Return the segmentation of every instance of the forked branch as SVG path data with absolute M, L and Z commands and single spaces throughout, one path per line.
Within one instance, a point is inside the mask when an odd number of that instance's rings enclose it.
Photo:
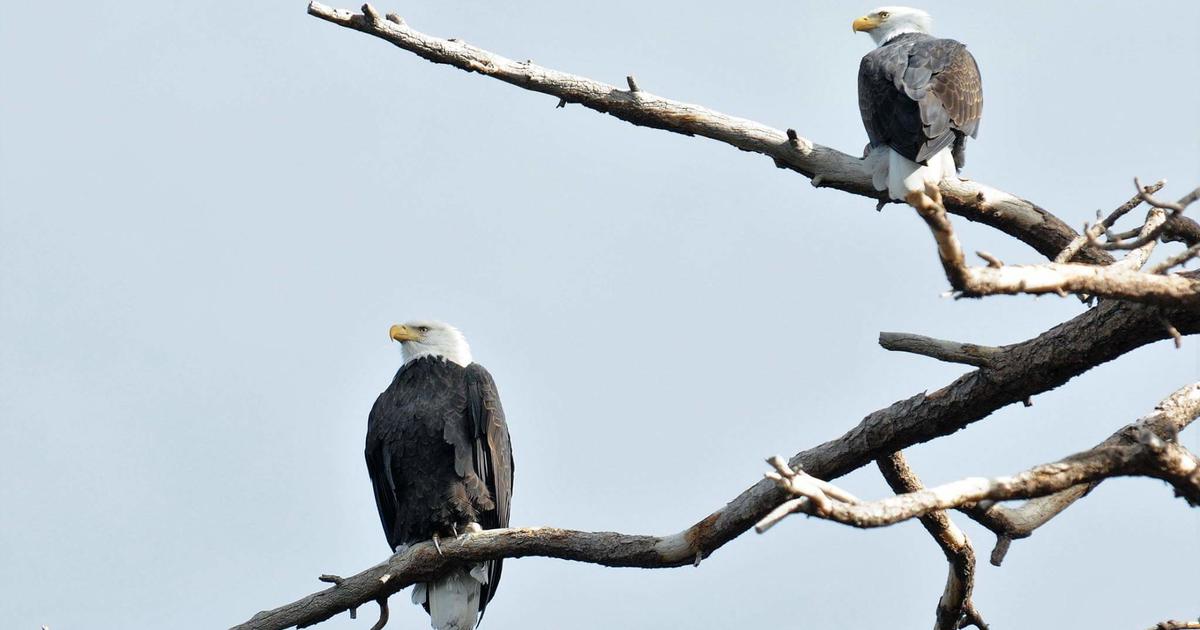
M 1118 476 L 1144 476 L 1158 478 L 1170 484 L 1178 495 L 1194 506 L 1200 505 L 1200 461 L 1175 440 L 1178 429 L 1200 416 L 1200 382 L 1179 390 L 1161 404 L 1156 412 L 1126 427 L 1100 445 L 1056 462 L 1035 467 L 1011 477 L 970 478 L 871 502 L 863 502 L 829 483 L 790 466 L 780 457 L 770 460 L 775 470 L 765 475 L 794 497 L 782 503 L 755 526 L 760 533 L 790 514 L 799 512 L 861 528 L 883 527 L 936 512 L 991 501 L 1035 498 L 1063 491 L 1069 488 Z

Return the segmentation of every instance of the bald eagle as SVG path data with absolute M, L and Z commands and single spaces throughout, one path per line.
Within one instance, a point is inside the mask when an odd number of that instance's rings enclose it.
M 420 321 L 390 327 L 390 338 L 401 343 L 403 363 L 388 387 L 378 397 L 369 415 L 365 456 L 383 529 L 391 550 L 398 551 L 418 542 L 468 534 L 486 529 L 508 527 L 513 475 L 513 464 L 508 430 L 495 383 L 487 370 L 473 361 L 466 340 L 456 328 L 440 322 Z M 500 559 L 458 570 L 439 581 L 414 586 L 413 601 L 424 606 L 437 630 L 471 630 L 495 593 L 502 572 Z
M 935 185 L 947 177 L 955 176 L 965 163 L 964 138 L 977 136 L 983 101 L 980 75 L 976 61 L 961 42 L 929 36 L 932 20 L 925 11 L 904 7 L 882 7 L 852 21 L 853 30 L 867 32 L 878 46 L 862 58 L 858 78 L 858 89 L 861 117 L 869 138 L 865 161 L 876 190 L 885 191 L 890 199 L 920 204 L 927 183 Z

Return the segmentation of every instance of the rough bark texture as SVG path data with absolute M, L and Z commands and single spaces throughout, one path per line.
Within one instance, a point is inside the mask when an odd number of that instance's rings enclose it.
M 762 124 L 695 105 L 660 97 L 640 89 L 626 89 L 526 62 L 515 61 L 463 42 L 434 37 L 414 30 L 391 13 L 386 18 L 365 4 L 362 15 L 313 2 L 308 7 L 309 14 L 347 28 L 376 36 L 432 62 L 474 72 L 529 90 L 557 97 L 561 103 L 574 103 L 640 126 L 713 139 L 747 151 L 772 157 L 778 167 L 791 169 L 812 178 L 814 185 L 832 188 L 878 200 L 882 194 L 872 188 L 870 177 L 862 167 L 861 159 Z M 949 212 L 998 229 L 1025 242 L 1048 258 L 1053 258 L 1078 236 L 1074 229 L 1036 204 L 970 180 L 945 181 L 941 191 Z M 1109 264 L 1113 257 L 1095 247 L 1087 246 L 1075 258 L 1083 262 Z
M 1006 406 L 1059 386 L 1075 376 L 1142 345 L 1168 337 L 1159 319 L 1161 311 L 1171 318 L 1178 329 L 1188 335 L 1200 331 L 1200 309 L 1166 309 L 1131 303 L 1107 302 L 1028 341 L 1005 347 L 994 368 L 977 370 L 932 393 L 917 395 L 871 414 L 842 437 L 795 455 L 788 464 L 821 479 L 835 479 L 892 452 L 956 431 Z M 310 625 L 437 575 L 453 562 L 536 555 L 618 566 L 661 568 L 684 566 L 707 556 L 746 531 L 789 496 L 769 480 L 762 480 L 683 532 L 664 537 L 584 532 L 545 528 L 488 531 L 471 538 L 467 544 L 451 543 L 442 546 L 445 556 L 439 558 L 431 546 L 419 545 L 389 560 L 385 568 L 375 567 L 348 579 L 344 583 L 275 610 L 262 613 L 235 628 L 265 630 Z M 381 582 L 383 574 L 395 576 Z
M 872 413 L 844 435 L 793 456 L 788 464 L 820 479 L 833 479 L 913 445 L 953 433 L 1001 408 L 1062 385 L 1075 376 L 1138 347 L 1170 336 L 1166 320 L 1181 334 L 1200 332 L 1200 308 L 1175 304 L 1153 305 L 1108 300 L 1031 340 L 988 350 L 984 366 L 935 391 L 919 394 Z M 762 480 L 684 531 L 664 537 L 540 528 L 491 530 L 442 545 L 442 555 L 425 542 L 334 586 L 272 611 L 264 611 L 236 629 L 269 629 L 308 626 L 444 573 L 451 565 L 500 558 L 544 556 L 615 566 L 657 568 L 695 564 L 741 534 L 791 496 L 770 480 Z M 859 159 L 762 124 L 649 94 L 630 79 L 628 90 L 524 62 L 513 61 L 459 41 L 431 37 L 411 29 L 396 15 L 384 17 L 366 5 L 360 15 L 312 2 L 308 13 L 330 22 L 375 36 L 428 60 L 489 76 L 519 87 L 557 97 L 561 104 L 576 103 L 637 125 L 708 138 L 771 157 L 777 165 L 810 176 L 813 183 L 878 200 Z M 940 193 L 947 211 L 998 228 L 1052 259 L 1079 236 L 1072 228 L 1035 204 L 972 181 L 951 181 L 943 184 Z M 1075 260 L 1109 265 L 1114 258 L 1094 245 L 1079 243 Z M 968 589 L 960 583 L 947 601 L 947 615 Z M 1092 480 L 1086 476 L 1071 479 L 1073 484 Z

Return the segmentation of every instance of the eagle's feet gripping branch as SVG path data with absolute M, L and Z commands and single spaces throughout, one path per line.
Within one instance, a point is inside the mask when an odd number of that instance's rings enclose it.
M 462 533 L 457 535 L 457 540 L 460 542 L 465 542 L 473 534 L 480 533 L 484 531 L 483 527 L 479 524 L 474 522 L 470 522 L 466 524 Z

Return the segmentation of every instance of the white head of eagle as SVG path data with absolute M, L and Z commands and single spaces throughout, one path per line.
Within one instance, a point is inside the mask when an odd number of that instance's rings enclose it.
M 866 15 L 854 20 L 852 27 L 855 32 L 866 31 L 877 45 L 882 45 L 898 35 L 909 33 L 917 33 L 930 34 L 932 30 L 932 17 L 924 11 L 912 8 L 899 6 L 887 6 L 875 9 Z
M 389 337 L 400 343 L 404 361 L 388 386 L 378 397 L 368 417 L 365 458 L 383 530 L 390 549 L 397 551 L 430 540 L 437 546 L 440 540 L 509 525 L 513 472 L 510 439 L 496 384 L 486 369 L 473 361 L 470 349 L 462 333 L 446 323 L 420 320 L 390 327 Z M 473 630 L 496 591 L 501 575 L 501 559 L 461 567 L 434 581 L 413 585 L 413 601 L 425 607 L 436 630 Z
M 408 363 L 416 359 L 427 356 L 441 356 L 463 367 L 470 365 L 472 361 L 471 351 L 463 334 L 456 328 L 446 323 L 429 320 L 417 320 L 405 324 L 393 325 L 388 333 L 393 340 L 400 342 L 404 363 Z
M 980 74 L 974 59 L 961 42 L 931 37 L 932 18 L 918 8 L 881 7 L 853 20 L 853 31 L 868 33 L 878 46 L 862 58 L 858 78 L 860 113 L 869 138 L 865 166 L 876 190 L 887 191 L 888 198 L 921 205 L 926 185 L 937 185 L 944 179 L 955 176 L 965 163 L 965 137 L 977 135 L 983 101 Z

